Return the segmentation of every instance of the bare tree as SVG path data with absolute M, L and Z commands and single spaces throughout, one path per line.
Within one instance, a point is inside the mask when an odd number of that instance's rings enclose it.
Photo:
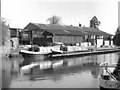
M 51 17 L 46 20 L 50 23 L 48 24 L 60 24 L 61 22 L 61 17 L 55 16 L 55 15 Z
M 99 27 L 101 23 L 102 22 L 98 21 L 97 17 L 95 15 L 90 21 L 90 27 L 96 28 L 99 29 Z
M 10 39 L 10 35 L 9 24 L 7 24 L 7 22 L 5 18 L 1 18 L 2 28 L 2 45 L 3 45 L 7 44 Z

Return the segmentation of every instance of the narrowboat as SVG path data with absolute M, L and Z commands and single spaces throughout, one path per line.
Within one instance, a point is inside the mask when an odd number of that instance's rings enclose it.
M 58 50 L 55 50 L 54 47 L 50 49 L 48 46 L 49 50 L 47 51 L 48 50 L 43 51 L 45 50 L 40 50 L 41 48 L 37 45 L 33 45 L 31 46 L 30 46 L 26 49 L 19 50 L 21 51 L 19 53 L 23 56 L 24 60 L 23 61 L 24 65 L 31 64 L 33 62 L 37 62 L 46 60 L 51 58 L 53 56 L 51 55 L 58 54 L 62 54 L 63 52 L 61 49 L 60 51 L 58 47 Z

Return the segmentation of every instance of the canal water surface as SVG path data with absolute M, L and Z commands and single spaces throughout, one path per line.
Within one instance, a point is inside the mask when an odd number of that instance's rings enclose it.
M 39 66 L 35 66 L 35 67 L 31 69 L 27 69 L 19 70 L 19 64 L 24 60 L 21 56 L 9 59 L 5 58 L 2 58 L 2 80 L 2 84 L 3 88 L 99 88 L 99 84 L 98 79 L 100 69 L 99 64 L 104 62 L 108 62 L 110 64 L 117 63 L 118 60 L 120 56 L 120 52 L 116 52 L 118 53 L 112 53 L 97 55 L 84 56 L 80 57 L 67 58 L 59 60 L 50 60 L 42 62 L 41 62 Z

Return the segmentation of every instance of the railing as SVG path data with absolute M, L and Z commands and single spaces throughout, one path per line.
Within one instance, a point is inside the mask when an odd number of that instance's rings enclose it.
M 100 67 L 105 67 L 106 72 L 109 74 L 112 79 L 116 82 L 117 88 L 120 88 L 120 81 L 117 80 L 117 76 L 116 76 L 107 68 L 110 67 L 115 67 L 116 64 L 114 64 L 111 66 L 105 65 L 106 63 L 104 65 L 106 66 L 102 66 Z
M 117 82 L 118 82 L 116 78 L 118 78 L 113 74 L 112 73 L 109 69 L 106 69 L 106 70 L 110 76 L 112 78 Z

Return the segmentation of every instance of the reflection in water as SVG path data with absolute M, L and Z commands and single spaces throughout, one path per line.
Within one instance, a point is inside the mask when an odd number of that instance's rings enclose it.
M 5 60 L 3 61 L 2 62 L 2 88 L 3 88 L 7 87 L 5 88 L 9 87 L 9 85 L 11 81 L 11 64 L 9 60 L 6 61 L 7 60 Z M 4 58 L 2 59 L 7 59 L 5 58 Z
M 11 82 L 11 80 L 16 79 L 14 78 L 18 78 L 19 72 L 19 67 L 18 63 L 22 62 L 22 58 L 21 57 L 9 59 L 5 57 L 2 57 L 2 88 L 8 88 Z
M 19 72 L 19 64 L 22 62 L 23 58 L 14 58 L 10 60 L 3 59 L 4 61 L 5 66 L 2 75 L 3 73 L 3 86 L 6 87 L 30 87 L 28 88 L 32 87 L 36 88 L 37 87 L 41 88 L 46 87 L 50 88 L 51 87 L 61 88 L 62 87 L 72 87 L 85 88 L 89 87 L 94 88 L 98 87 L 99 66 L 99 64 L 103 62 L 108 62 L 109 64 L 116 63 L 118 60 L 119 56 L 118 54 L 120 53 L 113 53 L 109 54 L 95 55 L 81 57 L 73 58 L 69 58 L 60 60 L 48 61 L 42 62 L 38 62 L 39 64 L 33 68 L 26 70 L 28 71 L 22 70 L 24 71 Z M 85 85 L 82 83 L 86 83 Z M 6 66 L 7 64 L 7 68 Z
M 92 74 L 94 78 L 98 78 L 99 74 L 99 68 L 94 68 L 91 70 L 91 74 Z

